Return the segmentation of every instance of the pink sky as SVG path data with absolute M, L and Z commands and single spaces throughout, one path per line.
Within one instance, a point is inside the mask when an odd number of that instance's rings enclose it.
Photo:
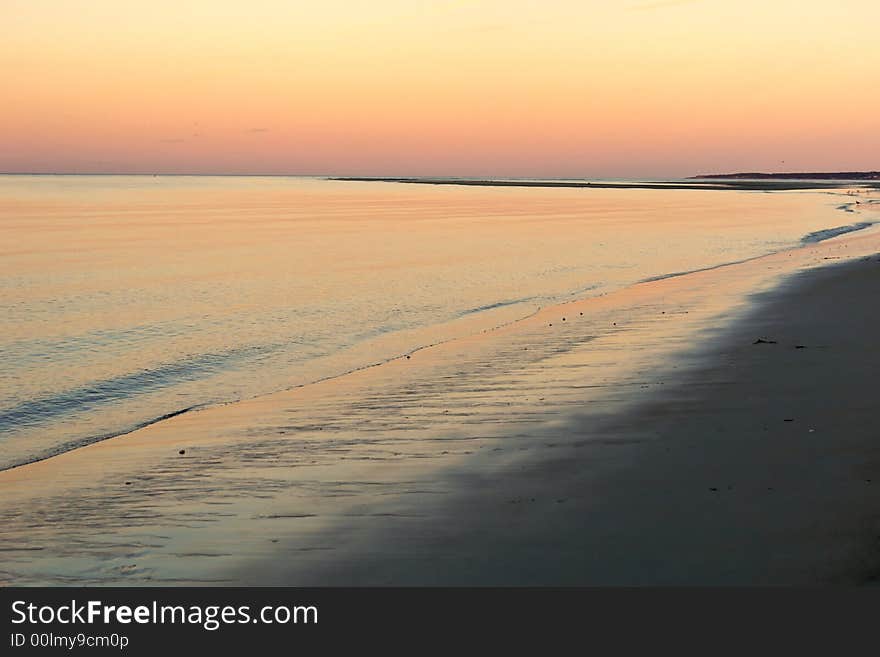
M 72 3 L 61 0 L 10 0 L 4 10 L 4 39 L 0 41 L 4 101 L 0 107 L 0 172 L 145 172 L 618 177 L 673 176 L 733 170 L 880 170 L 880 85 L 876 84 L 880 63 L 880 4 L 873 0 L 839 0 L 835 3 L 786 0 L 683 0 L 668 2 L 533 1 L 435 2 L 331 0 L 321 3 L 216 0 Z

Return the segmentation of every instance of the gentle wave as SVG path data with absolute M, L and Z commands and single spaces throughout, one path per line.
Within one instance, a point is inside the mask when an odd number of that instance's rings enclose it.
M 809 233 L 801 238 L 801 242 L 805 244 L 816 243 L 841 235 L 865 229 L 875 225 L 875 222 L 859 222 L 853 224 L 820 230 Z M 847 206 L 841 206 L 841 209 Z
M 465 316 L 515 305 L 536 300 L 538 297 L 522 297 L 524 298 L 509 300 L 505 300 L 483 305 L 481 306 L 464 310 L 459 313 L 460 316 Z
M 804 245 L 816 243 L 849 233 L 873 227 L 878 222 L 858 222 L 860 223 L 814 231 L 802 237 L 800 242 Z M 733 265 L 745 263 L 768 255 L 773 252 L 743 259 L 732 261 L 695 269 L 663 274 L 642 279 L 638 282 L 644 283 L 653 282 L 700 272 L 709 271 Z M 844 205 L 837 209 L 843 209 Z
M 183 382 L 196 380 L 236 365 L 248 362 L 253 356 L 279 350 L 278 346 L 260 345 L 231 350 L 224 353 L 204 354 L 176 362 L 99 381 L 36 399 L 26 401 L 6 409 L 0 410 L 0 434 L 27 426 L 38 426 L 62 416 L 73 416 L 94 410 L 103 405 L 118 402 Z

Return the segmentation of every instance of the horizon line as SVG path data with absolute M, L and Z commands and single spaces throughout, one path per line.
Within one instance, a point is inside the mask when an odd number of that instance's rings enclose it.
M 372 175 L 328 173 L 225 173 L 187 172 L 40 172 L 17 171 L 0 171 L 1 176 L 118 176 L 167 177 L 171 176 L 190 177 L 293 177 L 340 179 L 373 179 L 380 181 L 402 176 L 398 174 L 378 174 Z M 649 178 L 661 178 L 665 180 L 684 180 L 684 177 L 642 176 L 549 176 L 529 175 L 511 176 L 484 174 L 475 175 L 432 175 L 406 176 L 413 179 L 448 179 L 475 180 L 479 179 L 522 180 L 536 179 L 543 180 L 596 180 L 619 179 L 643 180 Z

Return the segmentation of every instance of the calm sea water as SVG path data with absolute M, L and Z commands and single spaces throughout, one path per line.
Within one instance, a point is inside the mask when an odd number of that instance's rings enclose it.
M 853 223 L 853 215 L 840 211 L 841 197 L 827 192 L 764 193 L 723 191 L 442 187 L 282 178 L 107 176 L 0 176 L 0 469 L 39 458 L 127 430 L 190 407 L 245 398 L 300 385 L 396 357 L 418 347 L 514 321 L 548 304 L 607 292 L 642 280 L 748 258 L 830 235 L 819 231 Z

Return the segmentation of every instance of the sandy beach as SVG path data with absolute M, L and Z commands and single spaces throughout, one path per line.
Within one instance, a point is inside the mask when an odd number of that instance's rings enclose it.
M 1 581 L 14 584 L 450 585 L 455 584 L 795 584 L 872 582 L 880 569 L 880 449 L 872 416 L 877 398 L 871 382 L 880 362 L 877 345 L 880 233 L 872 228 L 741 263 L 643 283 L 598 297 L 545 308 L 527 319 L 413 352 L 390 362 L 301 388 L 183 414 L 131 433 L 0 473 Z

